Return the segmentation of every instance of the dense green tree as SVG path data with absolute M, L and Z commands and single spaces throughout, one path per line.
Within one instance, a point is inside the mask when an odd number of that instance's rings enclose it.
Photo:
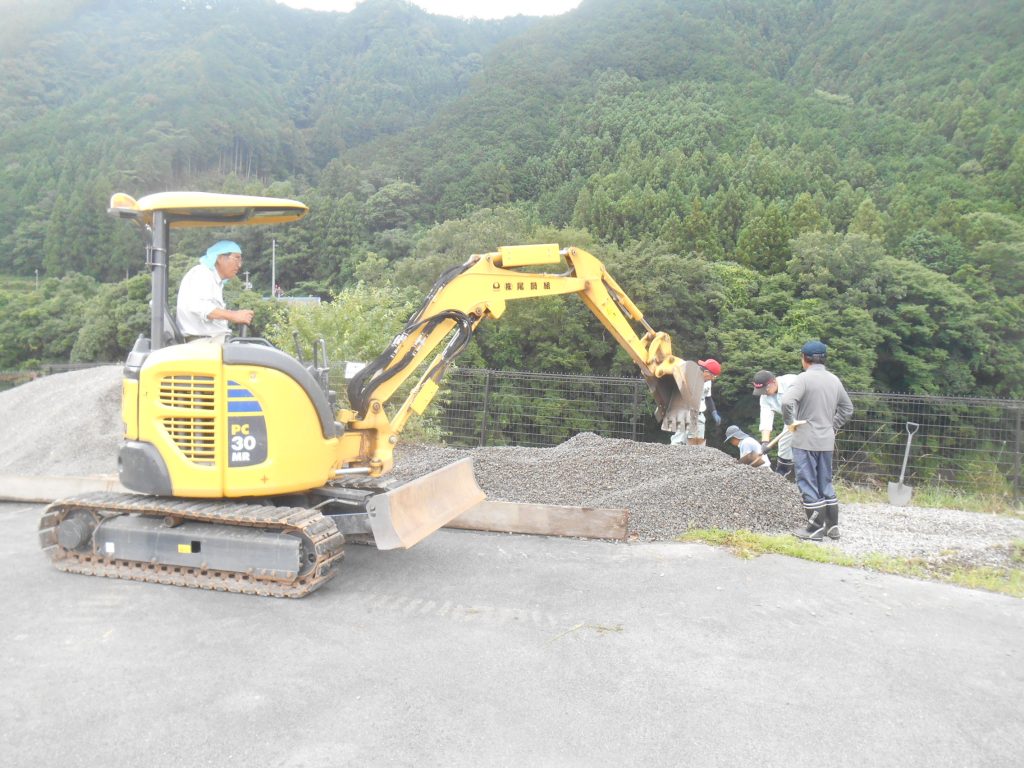
M 803 192 L 796 197 L 789 212 L 790 230 L 795 237 L 805 232 L 827 232 L 831 229 L 827 219 L 823 214 L 816 200 L 808 192 Z
M 847 231 L 851 234 L 861 234 L 880 241 L 884 240 L 886 224 L 882 214 L 878 210 L 871 198 L 867 197 L 860 203 L 854 216 L 850 223 Z
M 762 213 L 749 221 L 740 233 L 736 249 L 736 256 L 738 261 L 759 271 L 770 274 L 783 271 L 790 255 L 791 225 L 781 205 L 772 202 Z

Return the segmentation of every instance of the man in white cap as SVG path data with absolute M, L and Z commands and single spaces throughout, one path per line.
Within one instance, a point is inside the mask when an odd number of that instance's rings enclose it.
M 800 374 L 781 400 L 783 416 L 787 426 L 799 421 L 805 422 L 795 434 L 793 440 L 793 453 L 797 483 L 808 520 L 807 528 L 793 532 L 798 538 L 821 541 L 825 535 L 833 539 L 839 539 L 839 508 L 833 481 L 833 468 L 832 463 L 836 433 L 850 418 L 855 410 L 841 380 L 826 369 L 827 347 L 820 341 L 814 340 L 804 344 L 801 350 L 804 372 Z
M 742 463 L 757 467 L 771 469 L 770 461 L 767 455 L 763 452 L 761 444 L 753 437 L 745 433 L 737 425 L 730 425 L 727 429 L 725 435 L 725 441 L 739 448 L 739 459 Z
M 767 370 L 761 370 L 756 373 L 753 379 L 753 395 L 759 397 L 760 411 L 759 427 L 762 447 L 764 450 L 770 441 L 775 413 L 782 415 L 781 399 L 796 380 L 797 374 L 785 374 L 778 376 Z M 792 449 L 793 432 L 784 429 L 778 441 L 776 472 L 789 479 L 794 479 L 794 469 Z
M 241 247 L 233 241 L 219 241 L 210 247 L 200 261 L 188 271 L 182 280 L 178 293 L 176 317 L 179 328 L 187 342 L 197 338 L 230 334 L 229 322 L 245 325 L 251 324 L 254 312 L 249 309 L 227 310 L 223 298 L 223 285 L 226 280 L 236 276 L 242 264 Z

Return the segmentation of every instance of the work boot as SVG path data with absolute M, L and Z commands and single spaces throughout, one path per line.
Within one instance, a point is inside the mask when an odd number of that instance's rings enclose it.
M 823 525 L 812 528 L 810 526 L 806 529 L 799 529 L 793 532 L 793 535 L 798 538 L 805 540 L 819 542 L 823 540 L 825 530 Z
M 838 524 L 839 511 L 837 503 L 833 505 L 828 505 L 825 509 L 825 534 L 832 540 L 840 540 L 840 532 Z
M 824 513 L 821 509 L 810 511 L 805 510 L 808 514 L 808 522 L 806 527 L 792 532 L 795 537 L 805 540 L 816 541 L 822 541 L 825 533 Z
M 795 482 L 794 462 L 791 460 L 786 460 L 781 458 L 777 458 L 776 473 L 792 482 Z

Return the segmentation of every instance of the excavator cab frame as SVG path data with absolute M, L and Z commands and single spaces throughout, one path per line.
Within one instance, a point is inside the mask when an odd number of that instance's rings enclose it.
M 308 206 L 298 201 L 289 199 L 202 192 L 163 192 L 136 199 L 124 193 L 113 194 L 107 212 L 119 218 L 134 221 L 146 235 L 146 263 L 151 272 L 152 297 L 151 308 L 150 351 L 162 348 L 169 337 L 175 339 L 181 335 L 170 315 L 168 304 L 168 263 L 171 229 L 233 227 L 287 223 L 296 221 L 308 214 Z

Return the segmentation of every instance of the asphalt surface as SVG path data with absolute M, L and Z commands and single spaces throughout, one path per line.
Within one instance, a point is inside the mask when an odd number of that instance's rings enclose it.
M 866 766 L 1010 766 L 1024 754 L 1024 600 L 767 555 L 748 561 L 700 544 L 628 544 L 442 530 L 410 551 L 386 552 L 350 545 L 339 577 L 303 601 L 275 600 L 71 575 L 53 570 L 35 542 L 40 505 L 0 504 L 0 612 L 0 764 L 7 766 L 403 766 Z

